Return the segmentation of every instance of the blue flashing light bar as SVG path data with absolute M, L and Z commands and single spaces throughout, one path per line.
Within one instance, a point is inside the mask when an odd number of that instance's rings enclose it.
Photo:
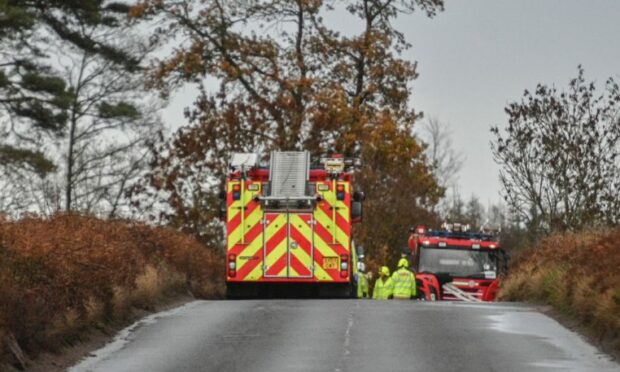
M 497 241 L 497 236 L 492 234 L 488 234 L 479 232 L 454 232 L 443 230 L 432 230 L 428 229 L 424 235 L 428 237 L 446 238 L 451 239 L 470 240 L 493 241 Z

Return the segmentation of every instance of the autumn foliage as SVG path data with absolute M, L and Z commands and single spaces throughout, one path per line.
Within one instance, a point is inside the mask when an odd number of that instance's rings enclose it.
M 9 354 L 7 340 L 16 340 L 22 350 L 29 354 L 56 348 L 80 336 L 86 329 L 125 319 L 129 316 L 133 307 L 151 309 L 155 303 L 177 293 L 190 291 L 197 297 L 208 298 L 220 296 L 222 292 L 223 264 L 220 257 L 190 237 L 166 228 L 156 228 L 133 222 L 121 221 L 106 221 L 91 217 L 75 215 L 57 215 L 49 219 L 33 217 L 15 221 L 0 221 L 0 366 L 3 353 L 6 358 Z
M 589 232 L 550 236 L 541 241 L 538 245 L 520 255 L 515 261 L 507 278 L 503 283 L 500 295 L 503 300 L 526 301 L 549 304 L 561 312 L 575 318 L 592 331 L 597 339 L 609 342 L 616 351 L 620 351 L 620 229 L 601 232 Z
M 261 153 L 265 161 L 271 150 L 308 150 L 315 160 L 334 153 L 361 159 L 363 164 L 356 176 L 356 186 L 368 195 L 365 213 L 372 227 L 359 234 L 357 242 L 366 245 L 369 255 L 387 243 L 394 259 L 399 257 L 410 225 L 426 222 L 432 224 L 432 208 L 443 194 L 432 173 L 432 167 L 424 155 L 424 146 L 414 135 L 414 124 L 422 115 L 410 105 L 412 83 L 418 76 L 417 63 L 403 58 L 401 53 L 410 46 L 393 23 L 400 16 L 420 11 L 431 17 L 443 10 L 443 0 L 356 0 L 337 2 L 300 0 L 252 2 L 242 1 L 143 0 L 131 13 L 136 20 L 158 22 L 157 41 L 173 46 L 172 52 L 155 63 L 150 72 L 152 86 L 165 95 L 187 84 L 196 84 L 200 94 L 185 113 L 190 124 L 181 128 L 171 140 L 154 149 L 152 168 L 146 183 L 133 189 L 139 209 L 160 203 L 154 210 L 157 218 L 192 233 L 204 241 L 216 242 L 220 228 L 211 222 L 218 209 L 217 194 L 221 188 L 231 154 L 235 152 Z M 346 18 L 352 32 L 340 32 L 336 23 L 327 21 L 327 15 L 337 12 Z

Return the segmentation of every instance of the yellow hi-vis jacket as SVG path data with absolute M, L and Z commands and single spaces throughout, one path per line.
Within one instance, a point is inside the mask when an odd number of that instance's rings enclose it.
M 383 278 L 379 277 L 375 282 L 374 286 L 373 295 L 373 299 L 380 300 L 387 300 L 393 293 L 393 283 L 390 277 Z
M 368 298 L 369 296 L 369 289 L 368 280 L 366 276 L 366 274 L 359 272 L 357 275 L 357 298 Z
M 410 299 L 417 295 L 415 276 L 412 272 L 402 266 L 401 268 L 394 272 L 392 276 L 393 288 L 393 295 L 394 299 Z

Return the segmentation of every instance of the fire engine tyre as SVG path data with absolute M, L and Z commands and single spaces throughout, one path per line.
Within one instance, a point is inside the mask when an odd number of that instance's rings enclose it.
M 255 298 L 259 296 L 259 287 L 252 283 L 227 283 L 226 287 L 226 299 L 234 299 Z
M 330 284 L 328 285 L 322 285 L 319 289 L 319 297 L 324 298 L 356 298 L 356 291 L 354 291 L 354 286 L 351 284 Z

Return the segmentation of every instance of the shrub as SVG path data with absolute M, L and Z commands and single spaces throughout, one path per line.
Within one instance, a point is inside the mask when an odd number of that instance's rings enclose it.
M 579 233 L 551 236 L 543 240 L 536 246 L 522 253 L 517 257 L 509 274 L 502 284 L 499 299 L 537 302 L 550 305 L 562 312 L 573 317 L 594 332 L 598 339 L 608 339 L 615 343 L 618 349 L 620 336 L 620 229 Z
M 131 307 L 150 309 L 158 302 L 173 294 L 188 291 L 201 298 L 220 297 L 223 293 L 223 259 L 213 251 L 203 246 L 193 238 L 167 228 L 153 227 L 131 221 L 111 220 L 107 221 L 88 216 L 60 214 L 50 218 L 28 217 L 18 221 L 0 220 L 0 321 L 0 351 L 0 366 L 2 362 L 2 352 L 8 349 L 1 344 L 10 334 L 27 354 L 33 354 L 42 349 L 49 350 L 80 337 L 84 330 L 99 324 L 121 320 L 128 316 Z

